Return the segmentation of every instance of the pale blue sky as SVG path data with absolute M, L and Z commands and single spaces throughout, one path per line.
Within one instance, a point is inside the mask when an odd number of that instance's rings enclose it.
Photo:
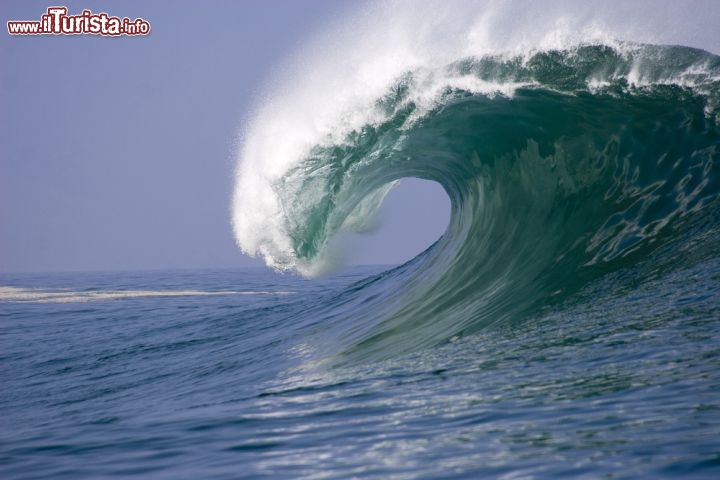
M 235 246 L 229 222 L 229 207 L 235 161 L 235 135 L 273 69 L 297 49 L 307 37 L 347 9 L 351 2 L 313 0 L 275 1 L 152 2 L 140 1 L 62 1 L 72 15 L 87 9 L 133 19 L 140 16 L 150 22 L 153 31 L 148 37 L 52 36 L 12 36 L 0 33 L 0 224 L 0 272 L 59 271 L 254 266 L 263 262 L 243 256 Z M 351 239 L 351 263 L 392 263 L 407 260 L 438 237 L 446 224 L 449 205 L 440 189 L 410 181 L 393 194 L 382 216 L 389 227 L 366 242 Z M 36 1 L 1 2 L 0 15 L 3 25 L 9 20 L 38 20 L 50 4 Z

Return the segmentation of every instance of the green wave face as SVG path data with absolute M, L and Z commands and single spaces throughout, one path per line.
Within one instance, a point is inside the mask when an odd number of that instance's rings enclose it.
M 521 58 L 467 58 L 435 71 L 409 71 L 374 103 L 375 120 L 315 147 L 271 185 L 278 199 L 292 260 L 308 266 L 321 261 L 328 241 L 338 230 L 364 224 L 396 180 L 411 176 L 439 182 L 453 204 L 450 224 L 442 239 L 411 262 L 357 286 L 324 305 L 309 309 L 308 315 L 334 317 L 333 344 L 342 346 L 346 354 L 376 357 L 434 345 L 498 322 L 517 322 L 541 310 L 571 300 L 578 290 L 599 278 L 632 270 L 620 283 L 629 284 L 717 253 L 720 176 L 720 57 L 692 48 L 629 44 L 623 50 L 603 45 L 589 45 L 561 51 L 545 51 Z M 434 90 L 430 108 L 418 92 Z

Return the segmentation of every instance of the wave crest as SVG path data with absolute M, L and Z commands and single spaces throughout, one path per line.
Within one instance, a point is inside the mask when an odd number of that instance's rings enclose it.
M 661 117 L 666 103 L 693 103 L 701 110 L 703 121 L 717 123 L 720 85 L 720 58 L 695 48 L 628 45 L 622 50 L 605 45 L 582 45 L 569 50 L 540 52 L 527 57 L 489 57 L 461 59 L 438 70 L 421 69 L 403 74 L 384 94 L 374 100 L 372 108 L 363 110 L 365 122 L 354 128 L 335 130 L 294 156 L 290 154 L 281 161 L 260 165 L 249 156 L 239 166 L 234 205 L 234 226 L 239 245 L 246 254 L 264 256 L 269 265 L 279 269 L 293 269 L 309 275 L 322 269 L 326 244 L 341 229 L 362 229 L 397 179 L 412 176 L 434 180 L 445 186 L 451 199 L 455 194 L 447 179 L 436 173 L 446 168 L 448 163 L 480 162 L 503 155 L 529 141 L 555 142 L 541 131 L 546 124 L 558 121 L 556 111 L 524 108 L 534 98 L 541 96 L 552 106 L 573 110 L 566 117 L 589 123 L 586 136 L 605 127 L 590 117 L 599 114 L 616 129 L 622 125 L 606 115 L 651 115 L 638 110 L 645 104 Z M 454 152 L 463 145 L 446 145 L 458 134 L 485 144 L 468 151 Z M 462 104 L 466 110 L 465 117 L 447 118 L 446 112 Z M 483 126 L 474 129 L 466 123 L 482 117 Z M 617 105 L 623 102 L 637 104 L 622 113 Z M 507 137 L 505 142 L 488 148 L 499 135 Z M 557 137 L 571 134 L 555 129 Z M 592 106 L 604 102 L 603 108 Z
M 715 232 L 720 226 L 720 57 L 695 48 L 612 41 L 594 31 L 592 38 L 565 36 L 521 50 L 459 49 L 407 59 L 379 74 L 376 69 L 336 91 L 325 92 L 324 103 L 298 103 L 286 96 L 261 111 L 242 148 L 233 206 L 233 223 L 239 246 L 249 255 L 262 255 L 271 267 L 312 275 L 326 268 L 328 242 L 340 229 L 363 229 L 397 179 L 415 177 L 440 183 L 453 206 L 448 230 L 435 244 L 408 263 L 354 287 L 322 305 L 308 306 L 307 316 L 333 318 L 330 345 L 365 355 L 396 353 L 446 341 L 498 322 L 511 322 L 568 299 L 582 287 L 610 273 L 633 269 L 633 282 L 720 252 Z M 283 116 L 284 106 L 296 114 Z

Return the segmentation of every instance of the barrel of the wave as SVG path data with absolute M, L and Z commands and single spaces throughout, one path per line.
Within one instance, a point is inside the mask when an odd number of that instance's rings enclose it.
M 668 268 L 716 247 L 708 233 L 717 226 L 720 137 L 718 110 L 720 62 L 716 56 L 695 49 L 638 45 L 621 50 L 597 44 L 561 51 L 538 52 L 527 58 L 488 57 L 463 59 L 434 72 L 408 72 L 378 101 L 374 116 L 336 142 L 319 143 L 271 185 L 284 219 L 278 236 L 292 252 L 290 259 L 303 267 L 322 261 L 324 248 L 331 237 L 358 216 L 357 209 L 370 216 L 384 187 L 403 177 L 417 177 L 441 183 L 452 202 L 452 217 L 447 232 L 435 245 L 409 263 L 312 310 L 312 314 L 332 318 L 326 345 L 349 356 L 382 357 L 446 342 L 493 325 L 529 321 L 543 310 L 555 308 L 603 276 L 626 270 L 625 282 L 638 282 L 662 268 Z M 342 313 L 347 301 L 364 305 L 350 316 Z M 282 250 L 271 243 L 253 254 Z M 267 226 L 275 228 L 277 216 Z

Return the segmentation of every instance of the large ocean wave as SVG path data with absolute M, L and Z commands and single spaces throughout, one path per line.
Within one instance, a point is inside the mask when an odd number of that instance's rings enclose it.
M 312 276 L 329 268 L 328 241 L 342 229 L 361 230 L 367 226 L 389 190 L 401 178 L 414 177 L 439 182 L 453 205 L 448 230 L 434 245 L 408 263 L 358 285 L 323 304 L 308 307 L 305 315 L 334 320 L 323 328 L 341 350 L 373 355 L 401 352 L 448 341 L 491 324 L 516 321 L 566 301 L 594 280 L 630 270 L 617 286 L 632 285 L 666 271 L 717 256 L 720 206 L 720 57 L 695 48 L 622 41 L 595 28 L 571 35 L 572 23 L 509 50 L 477 41 L 477 27 L 488 24 L 474 20 L 464 24 L 466 43 L 449 42 L 426 55 L 405 55 L 395 63 L 355 63 L 355 77 L 324 92 L 324 103 L 316 103 L 319 96 L 269 98 L 247 132 L 242 148 L 233 207 L 233 223 L 238 244 L 246 254 L 263 256 L 269 266 Z

